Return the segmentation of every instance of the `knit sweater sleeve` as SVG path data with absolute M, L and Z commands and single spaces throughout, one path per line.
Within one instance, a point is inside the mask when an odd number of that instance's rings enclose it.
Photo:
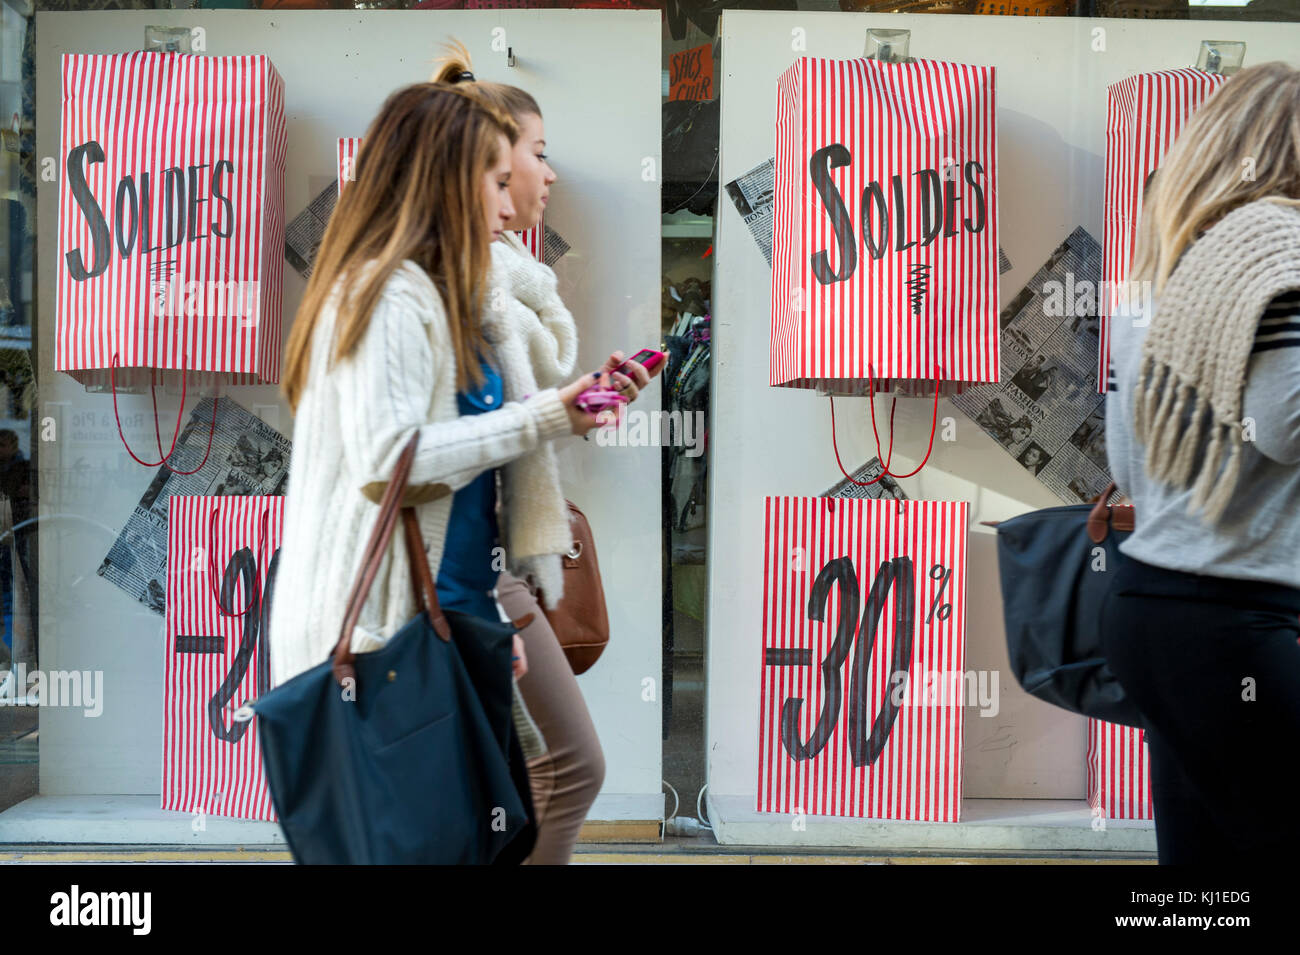
M 430 421 L 430 404 L 455 391 L 446 385 L 456 372 L 445 308 L 432 282 L 399 269 L 387 284 L 355 353 L 338 363 L 333 383 L 339 390 L 340 423 L 347 469 L 361 487 L 388 480 L 409 437 L 418 430 L 420 437 L 409 481 L 410 485 L 441 484 L 451 493 L 470 483 L 481 471 L 504 464 L 536 448 L 541 442 L 570 433 L 569 417 L 556 389 L 550 388 L 487 413 Z M 455 414 L 454 397 L 449 408 Z

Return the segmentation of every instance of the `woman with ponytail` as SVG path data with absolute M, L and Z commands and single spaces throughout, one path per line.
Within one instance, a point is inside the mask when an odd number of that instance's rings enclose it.
M 1106 445 L 1114 480 L 1135 504 L 1136 529 L 1118 548 L 1124 555 L 1102 609 L 1107 661 L 1144 718 L 1160 862 L 1243 862 L 1285 857 L 1300 845 L 1289 759 L 1300 743 L 1300 326 L 1300 71 L 1281 63 L 1264 63 L 1234 75 L 1195 113 L 1165 157 L 1146 194 L 1131 276 L 1146 293 L 1112 317 L 1113 384 L 1107 392 Z
M 526 456 L 518 470 L 502 475 L 503 506 L 507 511 L 518 501 L 531 501 L 541 516 L 505 544 L 510 565 L 497 582 L 497 598 L 509 620 L 532 619 L 521 631 L 530 667 L 518 683 L 520 692 L 544 740 L 546 753 L 528 760 L 539 834 L 529 864 L 567 864 L 584 820 L 604 781 L 604 759 L 599 740 L 574 674 L 538 602 L 553 608 L 563 594 L 562 556 L 573 545 L 568 513 L 553 449 L 545 444 Z M 492 245 L 493 267 L 484 322 L 489 336 L 518 351 L 519 388 L 526 393 L 550 386 L 573 373 L 578 343 L 574 319 L 558 296 L 556 273 L 529 253 L 516 233 L 538 225 L 556 175 L 545 159 L 545 132 L 540 108 L 532 95 L 515 87 L 475 79 L 467 50 L 459 44 L 449 44 L 449 54 L 442 58 L 434 79 L 469 87 L 516 122 L 521 132 L 513 147 L 510 192 L 514 212 L 500 237 Z M 630 376 L 614 371 L 624 360 L 623 352 L 612 353 L 601 370 L 630 402 L 652 377 L 637 362 L 629 365 Z

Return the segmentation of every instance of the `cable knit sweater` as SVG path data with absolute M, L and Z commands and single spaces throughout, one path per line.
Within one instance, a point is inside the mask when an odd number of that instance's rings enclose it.
M 309 376 L 296 413 L 280 558 L 270 630 L 272 678 L 276 685 L 325 660 L 339 637 L 346 603 L 385 483 L 412 432 L 421 432 L 406 501 L 415 505 L 431 568 L 436 577 L 441 559 L 453 493 L 487 468 L 502 466 L 505 497 L 502 528 L 507 569 L 521 577 L 531 573 L 554 600 L 561 592 L 560 554 L 570 546 L 568 522 L 548 442 L 571 432 L 568 414 L 553 385 L 539 389 L 538 380 L 557 382 L 576 345 L 571 316 L 554 302 L 554 272 L 523 268 L 494 248 L 488 305 L 482 319 L 503 379 L 504 404 L 497 410 L 463 418 L 457 413 L 455 361 L 446 314 L 433 280 L 417 265 L 408 260 L 389 278 L 356 352 L 327 371 L 339 289 L 325 306 L 314 335 Z M 354 652 L 376 650 L 417 613 L 406 551 L 399 534 L 393 536 L 351 639 Z

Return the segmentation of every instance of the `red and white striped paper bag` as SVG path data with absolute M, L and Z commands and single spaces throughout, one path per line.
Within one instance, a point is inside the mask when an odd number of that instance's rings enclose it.
M 1150 820 L 1154 818 L 1150 779 L 1149 756 L 1142 729 L 1097 720 L 1088 719 L 1087 772 L 1087 799 L 1094 815 L 1103 818 L 1126 820 Z
M 762 654 L 757 811 L 908 820 L 958 821 L 961 810 L 967 502 L 771 496 L 765 498 Z
M 1150 178 L 1192 114 L 1227 80 L 1221 75 L 1189 68 L 1138 74 L 1108 86 L 1104 198 L 1103 247 L 1100 337 L 1097 381 L 1099 392 L 1106 392 L 1109 373 L 1109 317 L 1116 312 L 1125 296 L 1122 285 L 1128 278 L 1145 190 Z
M 540 219 L 537 225 L 518 233 L 525 248 L 540 262 L 545 262 L 544 233 L 544 221 Z
M 234 712 L 270 688 L 269 621 L 283 517 L 283 496 L 188 496 L 175 495 L 169 498 L 166 612 L 162 809 L 275 821 L 254 721 L 235 721 Z
M 355 179 L 355 167 L 362 140 L 358 137 L 339 138 L 337 151 L 338 167 L 338 191 L 341 196 L 345 182 Z M 535 226 L 518 234 L 526 248 L 538 261 L 543 261 L 544 249 L 544 225 L 540 222 Z
M 930 60 L 907 63 L 800 57 L 777 83 L 775 192 L 769 384 L 841 394 L 866 393 L 865 379 L 874 378 L 876 391 L 894 388 L 896 380 L 926 381 L 948 395 L 999 377 L 997 155 L 994 68 Z
M 284 260 L 284 169 L 286 145 L 283 80 L 265 55 L 212 56 L 135 51 L 116 55 L 63 55 L 54 366 L 86 384 L 104 385 L 114 361 L 122 368 L 177 369 L 213 373 L 232 383 L 277 383 L 280 369 L 282 276 Z

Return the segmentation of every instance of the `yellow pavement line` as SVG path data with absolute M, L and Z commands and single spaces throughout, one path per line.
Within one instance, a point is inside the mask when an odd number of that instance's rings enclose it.
M 0 862 L 34 862 L 43 863 L 110 862 L 133 863 L 166 862 L 292 862 L 291 854 L 286 850 L 221 850 L 186 849 L 182 850 L 109 851 L 31 850 L 0 852 Z
M 902 857 L 884 856 L 728 854 L 722 853 L 626 853 L 576 852 L 573 857 L 574 864 L 669 864 L 680 865 L 703 864 L 756 865 L 935 865 L 955 864 L 964 865 L 1110 865 L 1125 864 L 1153 865 L 1156 861 L 1145 859 L 1047 858 L 999 857 Z
M 1156 864 L 1154 859 L 1140 859 L 1074 858 L 974 857 L 965 856 L 947 857 L 927 856 L 887 857 L 801 856 L 783 856 L 764 855 L 752 857 L 753 864 L 865 864 L 918 865 L 948 864 L 971 865 L 1108 865 Z

